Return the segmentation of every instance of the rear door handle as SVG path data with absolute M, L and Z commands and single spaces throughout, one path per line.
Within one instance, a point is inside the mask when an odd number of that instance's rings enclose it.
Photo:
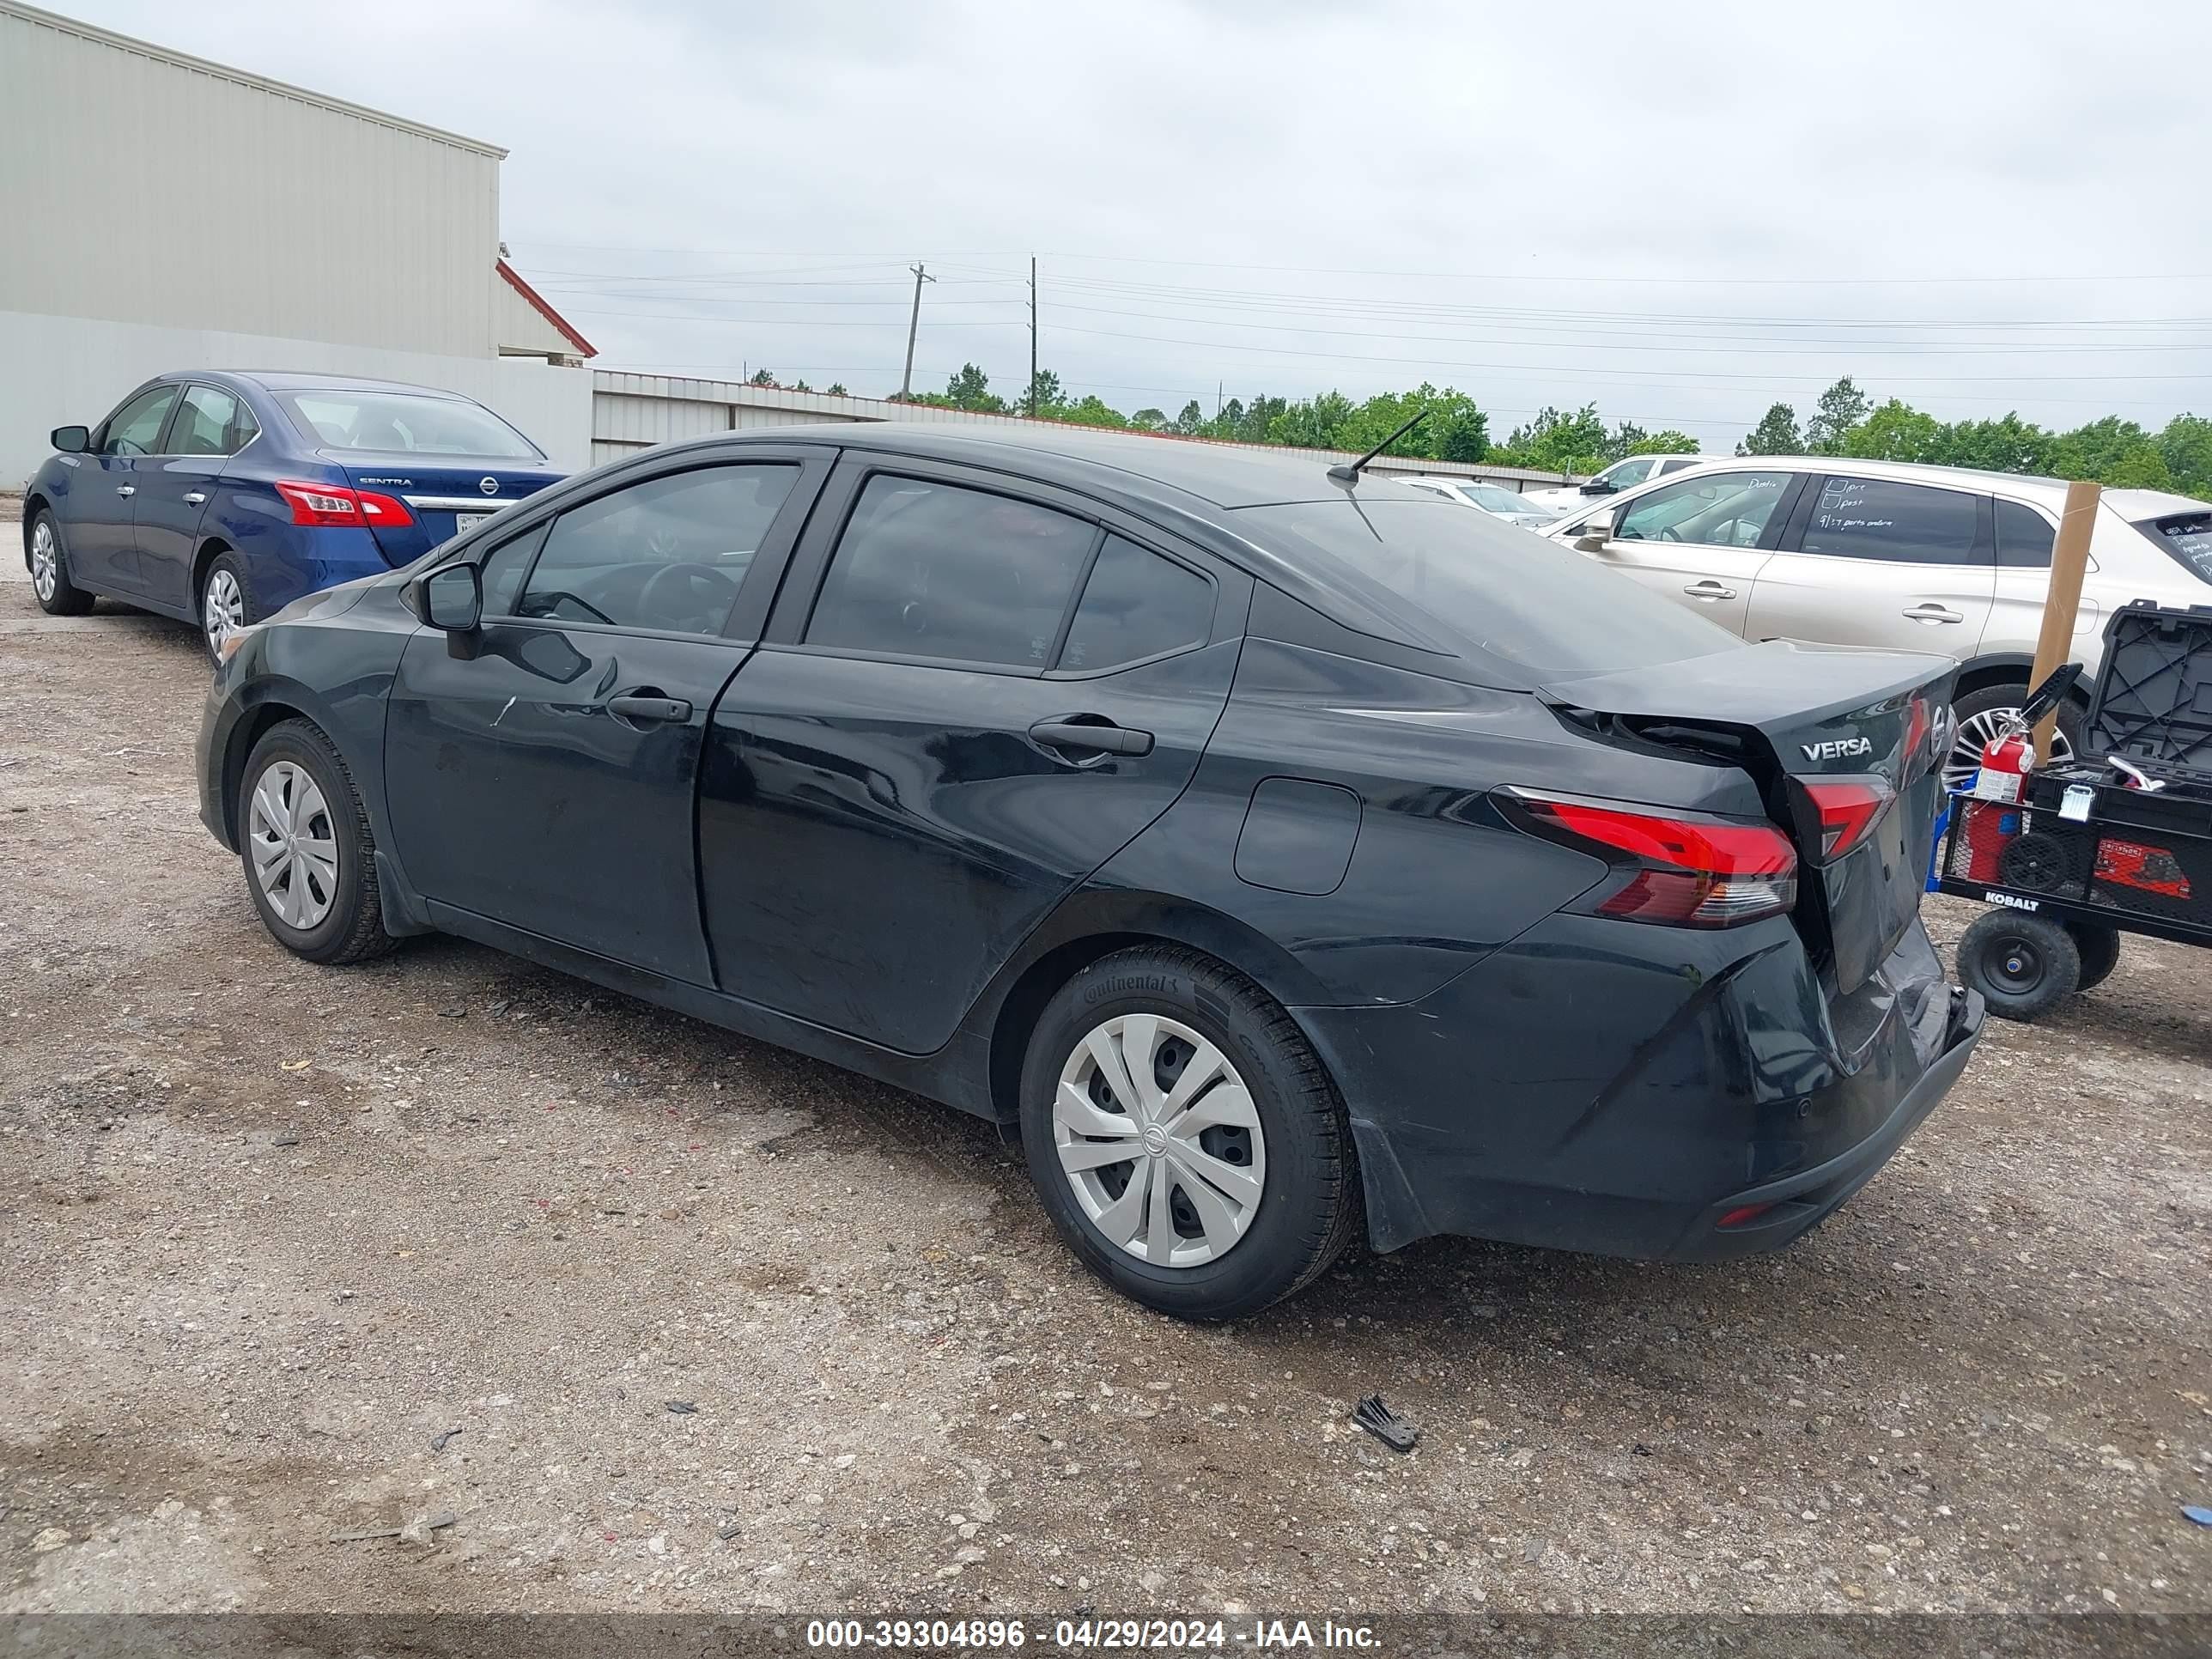
M 1709 600 L 1726 599 L 1736 597 L 1736 591 L 1716 580 L 1705 580 L 1685 587 L 1684 591 L 1686 594 L 1695 599 Z
M 1029 728 L 1031 738 L 1045 746 L 1132 757 L 1148 756 L 1155 745 L 1152 733 L 1124 727 L 1109 722 L 1070 721 L 1041 721 Z
M 204 504 L 208 498 L 204 492 L 193 491 L 185 494 L 182 499 L 187 504 L 195 506 Z
M 630 720 L 646 723 L 670 723 L 688 721 L 692 713 L 692 705 L 689 701 L 655 695 L 634 694 L 615 696 L 606 705 L 612 714 Z
M 118 495 L 127 498 L 134 496 L 136 493 L 135 486 L 128 485 L 118 485 L 115 491 Z
M 1961 623 L 1966 619 L 1962 614 L 1950 610 L 1938 603 L 1930 601 L 1905 610 L 1901 613 L 1905 618 L 1928 624 Z

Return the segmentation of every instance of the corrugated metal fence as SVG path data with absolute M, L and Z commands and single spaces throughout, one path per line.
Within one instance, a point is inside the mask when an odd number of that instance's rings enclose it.
M 726 431 L 812 422 L 899 421 L 950 424 L 1028 425 L 1026 418 L 676 376 L 593 370 L 591 460 L 596 465 L 658 444 L 706 436 Z M 1566 475 L 1486 465 L 1386 457 L 1375 464 L 1376 470 L 1478 477 L 1519 489 L 1570 483 Z M 1351 456 L 1340 452 L 1287 450 L 1267 446 L 1269 453 L 1308 455 L 1323 465 Z M 1161 441 L 1217 441 L 1164 438 Z

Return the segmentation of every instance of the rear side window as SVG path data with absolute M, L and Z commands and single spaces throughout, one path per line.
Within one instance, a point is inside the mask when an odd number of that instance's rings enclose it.
M 799 470 L 792 465 L 750 464 L 712 466 L 643 480 L 562 514 L 554 522 L 524 586 L 516 615 L 562 622 L 590 622 L 670 632 L 713 634 L 720 630 Z M 512 580 L 502 570 L 491 573 L 501 584 Z
M 1058 666 L 1066 671 L 1092 672 L 1132 663 L 1204 642 L 1211 632 L 1214 592 L 1208 580 L 1177 563 L 1111 534 L 1103 544 L 1073 619 Z
M 1804 553 L 1915 563 L 1962 564 L 1978 562 L 1978 497 L 1964 492 L 1874 479 L 1832 476 L 1824 478 L 1800 549 Z
M 252 415 L 234 394 L 215 387 L 196 384 L 185 392 L 168 447 L 179 455 L 229 456 L 243 447 L 258 431 Z
M 2048 568 L 2051 562 L 2055 531 L 2051 523 L 2032 509 L 2017 502 L 1999 499 L 1995 505 L 1996 562 L 2002 566 L 2021 568 Z
M 1664 477 L 1699 464 L 1695 459 L 1676 459 L 1662 462 L 1659 467 L 1657 476 Z
M 1087 521 L 1012 497 L 928 481 L 878 474 L 864 485 L 830 561 L 805 636 L 813 645 L 895 656 L 1042 669 L 1051 664 L 1072 599 L 1100 532 Z
M 1381 636 L 1443 635 L 1542 678 L 1622 671 L 1746 647 L 1738 636 L 1556 540 L 1530 534 L 1489 515 L 1443 503 L 1345 500 L 1235 509 L 1224 515 L 1234 528 L 1267 543 L 1327 596 L 1326 606 L 1341 623 Z

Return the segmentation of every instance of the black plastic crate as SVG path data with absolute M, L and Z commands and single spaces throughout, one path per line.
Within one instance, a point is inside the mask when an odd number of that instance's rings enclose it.
M 2203 801 L 2168 800 L 2158 793 L 2099 787 L 2087 821 L 2061 817 L 2056 807 L 2068 783 L 2084 781 L 2094 773 L 2059 771 L 2032 775 L 2027 803 L 2007 804 L 1955 797 L 1939 873 L 1962 890 L 1994 889 L 2107 913 L 2112 924 L 2125 927 L 2131 916 L 2203 928 L 2212 926 L 2212 844 Z
M 2086 726 L 2086 750 L 2094 759 L 2116 754 L 2153 775 L 2212 780 L 2212 607 L 2166 608 L 2138 600 L 2116 610 L 2106 630 L 2105 657 Z

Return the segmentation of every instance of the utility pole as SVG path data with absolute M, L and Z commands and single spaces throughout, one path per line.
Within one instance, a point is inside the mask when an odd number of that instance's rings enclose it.
M 918 330 L 919 307 L 924 282 L 935 282 L 935 278 L 927 276 L 924 264 L 916 264 L 909 268 L 915 277 L 915 282 L 907 349 L 900 396 L 903 401 L 911 396 L 911 377 L 916 336 Z
M 1037 387 L 1038 380 L 1037 346 L 1037 274 L 1036 256 L 1032 255 L 1030 261 L 1029 300 L 1030 347 L 1030 378 L 1028 400 L 1030 415 L 1032 419 L 1038 417 Z

